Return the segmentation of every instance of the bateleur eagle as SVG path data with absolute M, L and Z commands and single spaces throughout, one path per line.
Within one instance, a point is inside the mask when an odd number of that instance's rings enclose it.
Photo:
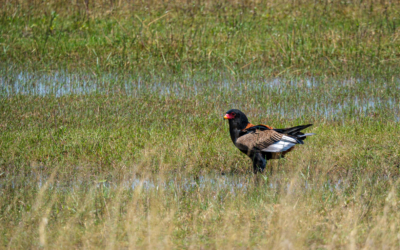
M 276 159 L 284 156 L 288 152 L 292 150 L 296 144 L 303 144 L 303 140 L 308 136 L 315 135 L 312 133 L 305 134 L 300 131 L 313 125 L 311 124 L 298 126 L 290 128 L 276 129 L 266 125 L 254 125 L 250 123 L 244 113 L 237 109 L 231 109 L 225 113 L 224 119 L 228 119 L 231 139 L 235 146 L 242 152 L 249 156 L 253 162 L 253 169 L 254 173 L 261 172 L 265 169 L 266 162 L 271 159 Z

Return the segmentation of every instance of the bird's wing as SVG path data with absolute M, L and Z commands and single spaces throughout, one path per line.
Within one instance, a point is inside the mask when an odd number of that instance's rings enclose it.
M 301 141 L 286 135 L 277 132 L 273 130 L 256 130 L 255 132 L 249 133 L 239 137 L 236 142 L 236 146 L 240 149 L 245 151 L 249 151 L 257 150 L 265 152 L 283 152 L 288 150 L 296 144 L 301 143 Z
M 258 125 L 254 125 L 250 123 L 249 122 L 245 129 L 241 130 L 243 131 L 247 131 L 264 130 L 271 130 L 274 129 L 270 126 L 262 124 Z
M 246 128 L 241 131 L 244 132 L 253 132 L 257 130 L 262 130 L 260 131 L 267 130 L 274 130 L 279 133 L 283 134 L 292 135 L 304 135 L 300 131 L 311 126 L 312 126 L 312 124 L 302 125 L 294 127 L 289 128 L 285 128 L 281 129 L 274 128 L 270 126 L 262 124 L 258 125 L 254 125 L 250 123 L 246 126 Z
M 273 128 L 267 125 L 259 124 L 261 125 L 254 125 L 250 123 L 248 123 L 246 127 L 242 130 L 241 131 L 239 136 L 243 136 L 243 135 L 256 132 L 258 130 L 262 131 L 267 130 L 272 130 Z

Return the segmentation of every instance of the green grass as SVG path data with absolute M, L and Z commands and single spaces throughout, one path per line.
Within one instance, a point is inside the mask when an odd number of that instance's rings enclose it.
M 196 95 L 180 96 L 162 96 L 145 94 L 141 97 L 128 96 L 124 93 L 54 96 L 15 95 L 2 99 L 1 128 L 1 226 L 2 244 L 11 248 L 74 248 L 123 247 L 146 248 L 188 248 L 192 247 L 219 248 L 233 247 L 272 248 L 296 247 L 339 248 L 370 246 L 374 248 L 382 246 L 398 248 L 397 234 L 400 223 L 398 216 L 399 137 L 399 127 L 395 119 L 394 108 L 386 110 L 384 105 L 363 113 L 351 106 L 337 117 L 322 112 L 290 119 L 278 114 L 269 114 L 266 110 L 282 97 L 271 93 L 281 88 L 277 86 L 254 95 L 252 91 L 244 92 L 239 100 L 234 96 L 235 88 L 223 89 L 219 92 L 208 87 Z M 283 127 L 310 122 L 316 123 L 309 131 L 317 134 L 283 160 L 268 163 L 274 170 L 274 174 L 254 177 L 251 173 L 251 162 L 247 157 L 240 154 L 230 141 L 227 124 L 221 116 L 232 103 L 248 112 L 251 122 Z M 290 103 L 307 102 L 306 96 L 312 96 L 316 101 L 325 95 L 315 93 L 301 96 L 288 97 L 280 101 L 289 104 L 282 108 L 283 113 L 290 114 Z M 343 95 L 335 87 L 332 92 L 334 100 L 344 101 L 354 99 L 356 94 Z M 306 115 L 308 107 L 304 105 L 296 111 Z M 238 92 L 259 86 L 236 88 Z
M 178 249 L 200 248 L 211 249 L 358 249 L 399 249 L 400 218 L 399 213 L 400 119 L 398 63 L 399 2 L 353 1 L 328 3 L 315 1 L 259 3 L 255 1 L 201 1 L 193 3 L 175 1 L 89 2 L 89 7 L 80 1 L 67 4 L 57 1 L 21 1 L 0 4 L 0 248 L 19 249 L 125 248 Z M 232 107 L 243 110 L 253 124 L 267 124 L 278 128 L 310 123 L 314 124 L 307 132 L 317 133 L 283 159 L 268 162 L 273 174 L 251 174 L 251 160 L 236 149 L 230 140 L 227 123 L 221 116 Z
M 375 1 L 351 1 L 330 3 L 310 1 L 299 3 L 291 1 L 271 1 L 266 3 L 219 1 L 202 1 L 189 4 L 178 1 L 143 3 L 139 1 L 125 2 L 102 2 L 90 3 L 88 12 L 82 2 L 65 4 L 61 1 L 54 0 L 45 2 L 25 1 L 18 5 L 13 2 L 3 3 L 0 21 L 0 60 L 4 66 L 11 64 L 33 70 L 88 69 L 95 74 L 106 71 L 130 73 L 148 79 L 159 77 L 165 80 L 181 80 L 186 76 L 207 79 L 223 78 L 260 79 L 266 76 L 283 74 L 306 75 L 348 75 L 353 76 L 390 75 L 398 73 L 399 28 L 399 3 L 395 1 L 388 3 L 379 3 Z

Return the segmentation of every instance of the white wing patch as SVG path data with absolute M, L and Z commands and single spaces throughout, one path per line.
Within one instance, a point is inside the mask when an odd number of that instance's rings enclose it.
M 281 141 L 285 141 L 290 142 L 297 144 L 298 142 L 296 139 L 283 135 L 282 139 L 281 140 Z
M 287 136 L 283 136 L 281 140 L 273 144 L 262 150 L 264 152 L 283 152 L 288 150 L 295 145 L 298 144 L 297 140 L 293 138 Z
M 295 143 L 287 142 L 286 142 L 282 140 L 278 142 L 277 142 L 262 150 L 264 152 L 282 152 L 286 151 L 295 145 Z

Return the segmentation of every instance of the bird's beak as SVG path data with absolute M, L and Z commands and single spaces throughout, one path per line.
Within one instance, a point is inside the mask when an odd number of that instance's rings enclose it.
M 234 116 L 229 114 L 225 114 L 224 117 L 224 119 L 233 119 L 234 117 Z

